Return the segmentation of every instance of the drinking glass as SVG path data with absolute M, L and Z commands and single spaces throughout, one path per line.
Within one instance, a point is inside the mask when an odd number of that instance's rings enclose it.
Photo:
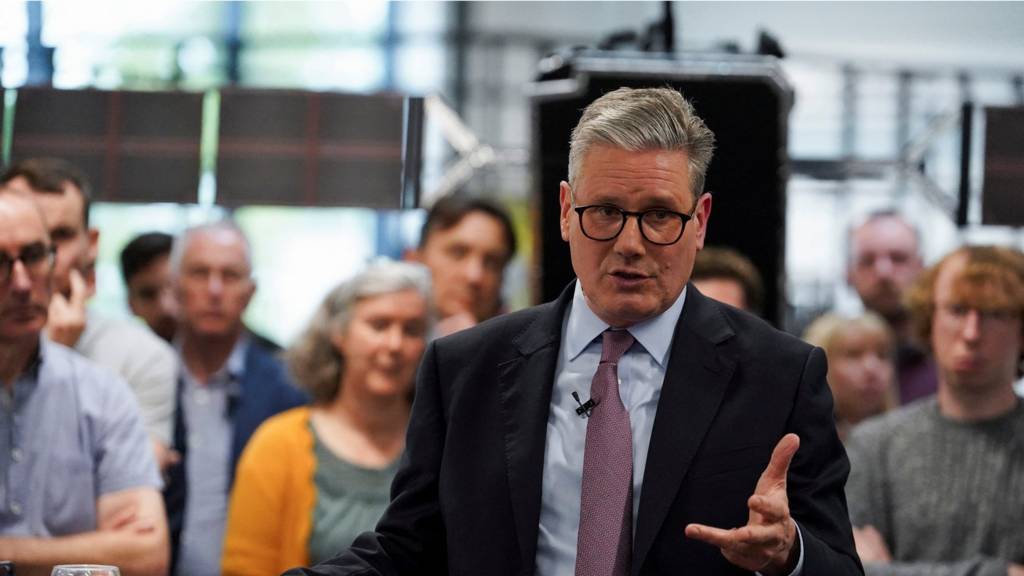
M 120 576 L 119 570 L 116 566 L 96 565 L 58 565 L 53 568 L 50 576 Z

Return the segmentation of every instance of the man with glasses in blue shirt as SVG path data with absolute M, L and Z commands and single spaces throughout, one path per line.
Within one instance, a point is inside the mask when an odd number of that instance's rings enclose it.
M 159 491 L 161 483 L 133 393 L 123 381 L 44 335 L 52 289 L 55 250 L 39 210 L 30 197 L 0 188 L 0 421 L 0 558 L 15 561 L 19 574 L 47 573 L 54 564 L 89 563 L 118 565 L 127 574 L 164 574 L 168 561 L 168 533 Z
M 862 573 L 855 552 L 842 488 L 849 468 L 834 426 L 823 353 L 749 315 L 706 298 L 688 282 L 696 253 L 702 248 L 713 201 L 703 188 L 714 136 L 679 93 L 672 89 L 622 89 L 606 94 L 587 107 L 571 138 L 568 181 L 560 183 L 560 223 L 578 279 L 555 302 L 503 316 L 433 342 L 422 360 L 405 455 L 392 487 L 392 502 L 374 532 L 361 535 L 345 553 L 301 574 L 462 574 L 568 576 L 791 574 L 843 576 Z

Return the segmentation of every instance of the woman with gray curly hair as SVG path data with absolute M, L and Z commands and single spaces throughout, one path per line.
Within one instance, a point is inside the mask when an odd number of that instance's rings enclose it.
M 409 420 L 414 375 L 425 346 L 429 325 L 429 273 L 419 265 L 391 262 L 376 263 L 328 293 L 307 328 L 285 355 L 296 381 L 311 394 L 313 405 L 290 410 L 266 421 L 253 436 L 240 459 L 231 498 L 221 571 L 227 576 L 278 574 L 290 567 L 313 564 L 348 546 L 358 533 L 372 529 L 388 503 L 390 485 L 404 447 L 405 431 Z

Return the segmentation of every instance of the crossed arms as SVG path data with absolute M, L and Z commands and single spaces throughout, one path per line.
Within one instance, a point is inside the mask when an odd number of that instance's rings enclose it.
M 169 560 L 168 534 L 162 498 L 155 488 L 148 487 L 123 490 L 100 496 L 97 503 L 98 530 L 73 535 L 50 538 L 0 536 L 0 557 L 14 561 L 19 575 L 48 576 L 53 565 L 77 563 L 110 564 L 119 566 L 122 576 L 162 576 L 166 574 Z

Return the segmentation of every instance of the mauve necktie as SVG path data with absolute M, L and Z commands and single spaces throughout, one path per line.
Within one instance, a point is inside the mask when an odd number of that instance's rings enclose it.
M 591 397 L 596 403 L 588 418 L 582 480 L 582 493 L 575 576 L 626 576 L 630 569 L 632 545 L 632 440 L 629 415 L 621 401 L 618 388 L 617 362 L 634 342 L 633 336 L 626 330 L 607 330 L 603 333 L 601 361 L 591 383 Z

